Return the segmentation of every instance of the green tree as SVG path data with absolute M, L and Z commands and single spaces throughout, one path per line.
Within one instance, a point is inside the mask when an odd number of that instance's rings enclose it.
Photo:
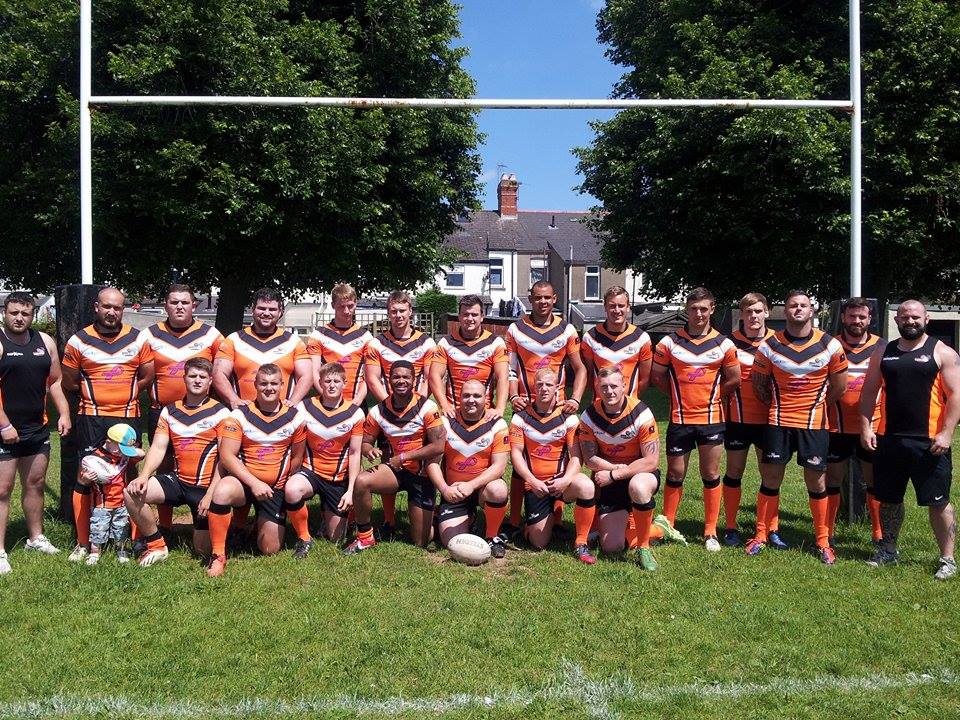
M 595 227 L 611 236 L 603 254 L 613 267 L 640 269 L 656 291 L 668 296 L 703 283 L 728 301 L 753 288 L 778 296 L 791 287 L 806 287 L 826 300 L 849 292 L 849 120 L 844 114 L 821 111 L 628 111 L 595 126 L 594 144 L 578 150 L 584 189 L 603 203 Z M 940 0 L 863 0 L 864 127 L 864 290 L 881 298 L 913 293 L 946 300 L 956 295 L 960 273 L 960 209 L 960 5 Z M 613 94 L 620 97 L 747 97 L 839 99 L 849 97 L 847 3 L 804 3 L 763 0 L 610 0 L 598 19 L 599 38 L 610 45 L 608 57 L 627 68 Z
M 324 289 L 337 280 L 349 280 L 362 290 L 410 286 L 432 276 L 443 259 L 440 242 L 454 227 L 456 215 L 476 205 L 479 138 L 473 113 L 463 111 L 169 107 L 157 108 L 105 108 L 93 114 L 95 280 L 113 282 L 135 292 L 155 292 L 175 276 L 200 288 L 221 287 L 218 326 L 236 328 L 250 292 L 263 284 L 291 292 Z M 458 34 L 458 12 L 450 0 L 97 0 L 94 4 L 94 94 L 391 96 L 462 97 L 473 95 L 474 84 L 460 64 L 465 51 L 450 44 Z M 0 0 L 0 189 L 3 246 L 17 251 L 5 254 L 0 277 L 36 290 L 79 279 L 78 126 L 78 4 L 73 0 Z

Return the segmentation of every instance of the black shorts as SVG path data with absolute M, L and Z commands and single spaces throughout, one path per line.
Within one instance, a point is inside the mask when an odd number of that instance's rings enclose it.
M 903 502 L 908 481 L 912 480 L 919 506 L 940 507 L 948 504 L 951 488 L 952 460 L 949 452 L 943 455 L 933 455 L 929 450 L 931 440 L 923 437 L 878 436 L 875 458 L 874 494 L 881 503 L 898 504 Z
M 629 480 L 621 480 L 597 489 L 597 512 L 601 515 L 622 511 L 630 511 L 632 507 L 632 501 L 629 494 Z M 655 494 L 660 488 L 660 472 L 657 468 L 651 473 L 655 476 L 657 484 L 652 494 Z
M 874 463 L 874 451 L 865 449 L 860 441 L 860 434 L 838 433 L 830 432 L 827 460 L 828 463 L 844 462 L 854 455 L 863 462 Z
M 441 523 L 452 520 L 464 517 L 472 517 L 480 503 L 480 490 L 473 493 L 459 502 L 455 503 L 449 503 L 443 500 L 442 495 L 439 505 L 438 521 Z
M 526 525 L 536 525 L 552 515 L 555 501 L 563 499 L 560 496 L 548 495 L 541 497 L 532 492 L 528 491 L 524 493 L 524 516 Z
M 248 486 L 244 485 L 244 491 L 246 503 L 254 506 L 257 519 L 262 520 L 280 525 L 284 525 L 286 521 L 284 490 L 280 489 L 273 489 L 273 493 L 271 497 L 262 501 L 256 500 Z
M 671 456 L 678 456 L 685 455 L 692 451 L 694 447 L 717 445 L 724 442 L 725 424 L 719 423 L 700 425 L 677 424 L 670 422 L 668 426 L 666 436 L 666 455 Z
M 106 438 L 108 429 L 115 424 L 122 423 L 128 424 L 134 429 L 138 436 L 137 447 L 142 445 L 140 434 L 140 423 L 139 418 L 131 418 L 108 416 L 101 416 L 79 415 L 73 430 L 75 434 L 75 442 L 78 449 L 78 456 L 81 458 L 92 453 L 102 445 Z
M 340 482 L 332 482 L 305 466 L 296 473 L 305 477 L 311 486 L 314 495 L 320 498 L 320 504 L 323 511 L 330 512 L 339 517 L 346 517 L 348 513 L 338 510 L 338 506 L 348 487 L 348 483 L 344 481 Z
M 724 444 L 725 450 L 732 451 L 747 450 L 752 445 L 762 450 L 765 424 L 753 424 L 734 422 L 728 421 L 725 427 Z
M 794 452 L 797 452 L 797 464 L 808 469 L 822 471 L 826 469 L 830 438 L 827 429 L 812 430 L 765 425 L 761 463 L 777 465 L 787 465 Z
M 21 436 L 18 442 L 9 444 L 0 442 L 0 460 L 26 458 L 41 454 L 49 455 L 50 449 L 50 435 L 47 427 L 29 435 Z
M 408 503 L 427 511 L 432 511 L 436 504 L 435 498 L 436 494 L 433 483 L 427 477 L 416 474 L 404 468 L 393 472 L 399 484 L 399 492 L 407 492 L 408 498 Z
M 164 493 L 164 504 L 174 507 L 187 504 L 191 513 L 195 530 L 208 530 L 208 520 L 206 516 L 198 517 L 199 504 L 207 492 L 207 488 L 183 482 L 175 473 L 160 473 L 156 477 Z

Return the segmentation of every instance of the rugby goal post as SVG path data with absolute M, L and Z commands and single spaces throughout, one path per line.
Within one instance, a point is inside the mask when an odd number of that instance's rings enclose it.
M 849 76 L 850 98 L 846 100 L 735 99 L 477 99 L 305 97 L 237 96 L 112 96 L 92 94 L 92 0 L 80 0 L 80 159 L 81 283 L 93 284 L 93 240 L 91 107 L 117 105 L 218 105 L 279 107 L 283 106 L 371 108 L 462 108 L 480 110 L 511 109 L 545 110 L 581 109 L 679 108 L 776 109 L 798 110 L 821 109 L 850 112 L 850 296 L 861 295 L 861 117 L 860 0 L 849 0 Z

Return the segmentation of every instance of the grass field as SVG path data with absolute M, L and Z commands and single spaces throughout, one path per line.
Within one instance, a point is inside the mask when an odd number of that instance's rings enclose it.
M 307 560 L 295 564 L 288 553 L 273 558 L 243 557 L 231 561 L 225 577 L 211 582 L 184 548 L 166 563 L 148 570 L 117 565 L 110 555 L 96 568 L 72 565 L 63 557 L 37 557 L 21 551 L 25 530 L 15 497 L 7 546 L 15 572 L 0 579 L 0 717 L 264 717 L 441 716 L 454 718 L 657 717 L 678 718 L 947 718 L 960 716 L 960 583 L 937 583 L 932 577 L 937 552 L 925 516 L 909 499 L 900 566 L 878 572 L 866 567 L 870 530 L 865 524 L 838 527 L 838 565 L 828 569 L 810 553 L 811 524 L 799 468 L 793 465 L 784 487 L 781 527 L 795 550 L 747 558 L 740 549 L 710 555 L 699 546 L 656 548 L 661 571 L 647 575 L 628 562 L 610 560 L 582 567 L 560 546 L 546 552 L 511 551 L 505 560 L 470 569 L 450 562 L 445 552 L 392 543 L 348 559 L 321 542 Z M 691 538 L 699 538 L 703 511 L 697 473 L 693 467 L 677 525 Z M 752 461 L 744 485 L 743 528 L 752 527 L 757 475 Z M 63 548 L 70 547 L 70 528 L 48 519 L 48 535 Z

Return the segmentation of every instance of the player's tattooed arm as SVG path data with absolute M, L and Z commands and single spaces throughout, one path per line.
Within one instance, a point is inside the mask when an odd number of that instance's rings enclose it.
M 769 405 L 772 400 L 771 381 L 771 376 L 754 372 L 751 375 L 751 384 L 758 399 L 764 404 Z
M 433 428 L 429 428 L 426 432 L 426 442 L 421 451 L 425 454 L 425 457 L 420 459 L 426 459 L 436 457 L 443 453 L 446 437 L 446 431 L 445 427 L 441 425 Z

